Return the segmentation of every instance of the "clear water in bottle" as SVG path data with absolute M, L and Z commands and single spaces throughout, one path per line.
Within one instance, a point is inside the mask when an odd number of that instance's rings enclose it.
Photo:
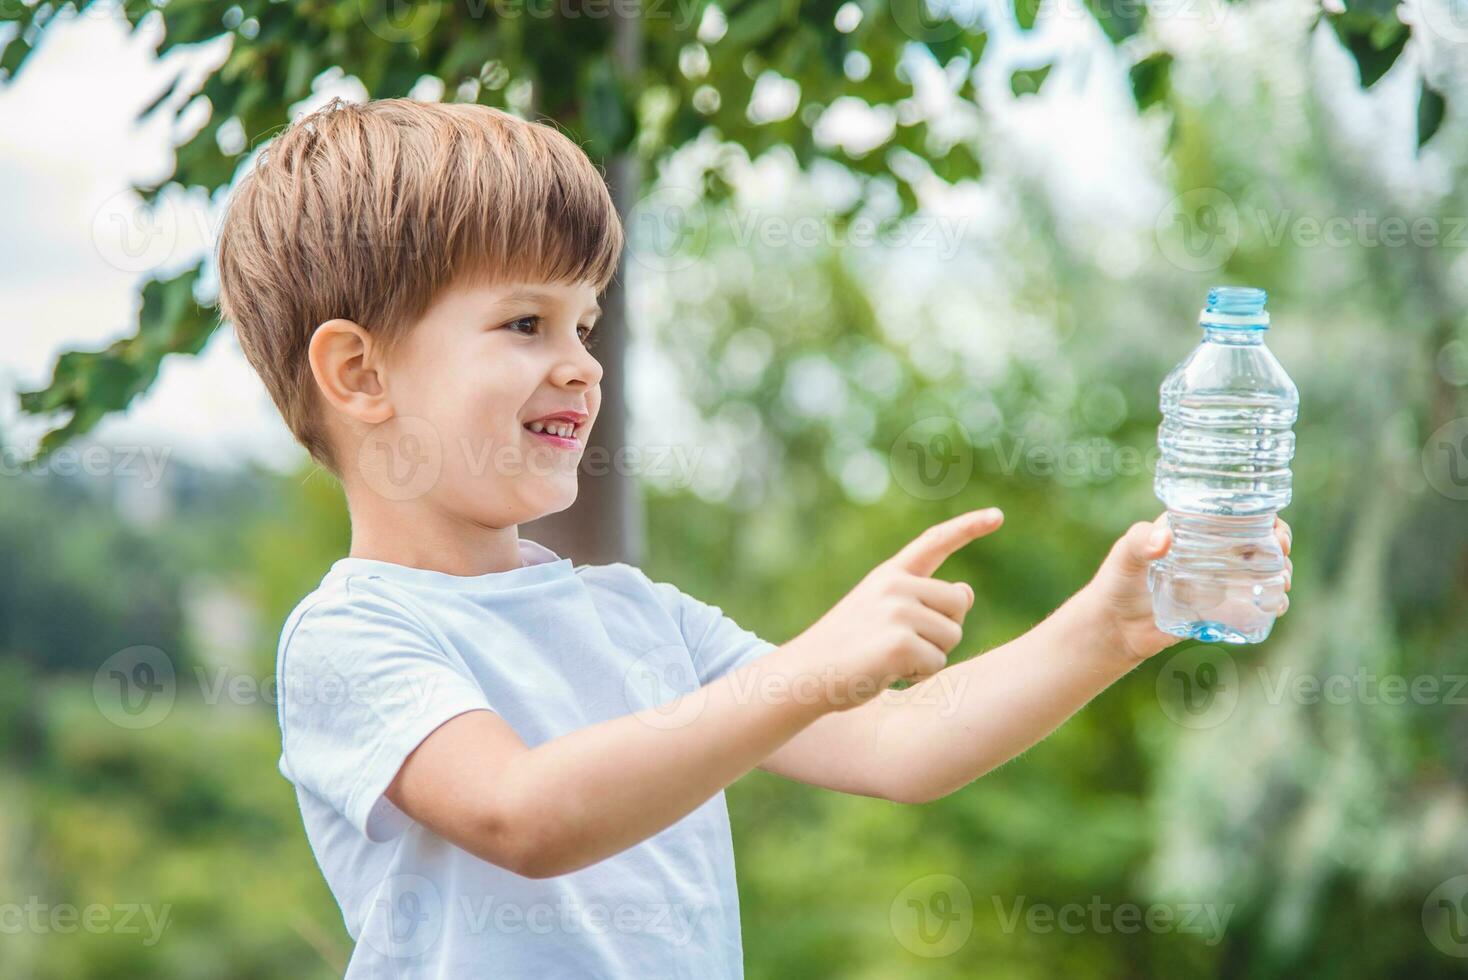
M 1298 415 L 1298 390 L 1263 340 L 1269 324 L 1264 290 L 1240 287 L 1214 287 L 1200 316 L 1203 342 L 1167 376 L 1162 385 L 1155 493 L 1167 508 L 1174 542 L 1167 555 L 1152 564 L 1148 577 L 1157 627 L 1169 634 L 1211 642 L 1258 643 L 1267 637 L 1284 603 L 1284 557 L 1273 532 L 1275 514 L 1291 502 L 1291 460 L 1296 446 L 1292 427 Z

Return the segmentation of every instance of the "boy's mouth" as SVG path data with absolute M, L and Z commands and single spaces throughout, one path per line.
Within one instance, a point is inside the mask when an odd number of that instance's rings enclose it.
M 581 430 L 588 417 L 585 413 L 575 412 L 560 412 L 525 423 L 523 427 L 541 440 L 563 449 L 579 449 L 581 445 Z

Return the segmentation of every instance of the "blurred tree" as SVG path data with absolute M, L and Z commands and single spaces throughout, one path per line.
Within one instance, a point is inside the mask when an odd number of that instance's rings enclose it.
M 1468 205 L 1468 130 L 1447 125 L 1414 177 L 1434 184 L 1431 195 L 1374 169 L 1399 158 L 1398 131 L 1345 131 L 1340 92 L 1318 84 L 1344 62 L 1339 49 L 1282 66 L 1273 50 L 1302 48 L 1313 26 L 1257 16 L 1227 44 L 1179 52 L 1176 76 L 1217 83 L 1165 92 L 1176 139 L 1165 162 L 1149 129 L 1135 161 L 1144 176 L 1221 191 L 1241 212 L 1238 246 L 1213 269 L 1191 273 L 1150 257 L 1157 241 L 1147 208 L 1097 227 L 1055 190 L 1034 158 L 994 145 L 984 178 L 1004 208 L 945 261 L 932 246 L 804 247 L 743 236 L 747 216 L 779 185 L 782 223 L 825 219 L 827 175 L 790 180 L 795 155 L 776 152 L 729 187 L 731 221 L 710 228 L 700 262 L 649 282 L 647 330 L 689 393 L 703 462 L 662 485 L 649 478 L 648 574 L 680 585 L 773 641 L 788 638 L 826 610 L 871 563 L 941 515 L 993 503 L 1009 515 L 1006 529 L 954 557 L 942 575 L 972 583 L 979 596 L 955 660 L 1014 637 L 1085 581 L 1120 528 L 1156 508 L 1146 467 L 1036 466 L 1030 452 L 1099 448 L 1102 460 L 1138 459 L 1155 443 L 1157 379 L 1191 344 L 1200 291 L 1216 278 L 1266 286 L 1278 326 L 1269 339 L 1304 393 L 1295 470 L 1296 604 L 1265 646 L 1221 651 L 1187 643 L 1143 666 L 1015 763 L 923 808 L 826 793 L 757 771 L 730 787 L 748 977 L 770 977 L 1450 977 L 1463 971 L 1423 918 L 1437 886 L 1468 871 L 1468 732 L 1461 685 L 1468 639 L 1468 508 L 1423 484 L 1424 433 L 1468 411 L 1468 352 L 1459 245 L 1324 243 L 1272 228 L 1357 213 L 1455 232 Z M 156 728 L 123 731 L 98 713 L 89 662 L 69 678 L 47 668 L 67 639 L 58 628 L 37 642 L 44 659 L 0 659 L 0 872 L 13 895 L 55 904 L 130 901 L 173 910 L 165 942 L 146 948 L 135 935 L 22 931 L 0 943 L 0 977 L 339 977 L 352 946 L 301 830 L 295 797 L 275 771 L 279 736 L 268 689 L 277 623 L 343 549 L 349 531 L 332 481 L 301 473 L 224 493 L 214 484 L 197 491 L 199 524 L 170 517 L 147 550 L 60 505 L 92 479 L 0 495 L 0 552 L 24 563 L 0 588 L 0 647 L 62 615 L 130 644 L 138 626 L 105 588 L 155 575 L 168 609 L 179 585 L 221 576 L 257 598 L 263 630 L 250 670 L 263 693 L 213 704 L 193 668 L 181 669 L 177 706 Z M 907 885 L 936 874 L 956 876 L 972 893 L 971 937 L 948 957 L 904 945 L 891 916 Z M 1201 902 L 1231 914 L 1221 936 L 1164 928 L 1030 928 L 1020 912 L 1090 907 L 1172 910 Z M 974 472 L 960 485 L 915 493 L 911 422 L 934 417 L 967 426 Z M 1198 655 L 1237 669 L 1218 692 L 1229 717 L 1181 720 L 1167 680 Z M 1343 699 L 1298 697 L 1293 681 L 1356 676 L 1439 683 L 1424 702 L 1391 703 L 1381 684 Z M 177 663 L 195 663 L 187 634 Z M 894 206 L 894 193 L 858 217 Z
M 212 109 L 208 121 L 178 148 L 173 184 L 224 192 L 260 142 L 289 119 L 291 106 L 309 96 L 320 74 L 336 66 L 357 77 L 373 97 L 406 96 L 425 75 L 439 80 L 452 97 L 502 106 L 531 117 L 545 115 L 574 134 L 607 170 L 613 194 L 634 236 L 697 233 L 681 223 L 687 199 L 651 197 L 638 204 L 644 169 L 705 134 L 756 154 L 776 145 L 789 146 L 803 166 L 827 158 L 898 196 L 907 211 L 916 208 L 915 182 L 930 173 L 950 182 L 979 176 L 978 148 L 933 125 L 915 98 L 905 59 L 923 50 L 957 78 L 956 97 L 977 101 L 974 67 L 984 51 L 989 15 L 983 5 L 907 0 L 555 0 L 425 0 L 328 0 L 296 4 L 257 0 L 121 0 L 120 11 L 133 26 L 161 17 L 164 35 L 158 52 L 229 36 L 229 55 L 198 92 Z M 199 352 L 219 324 L 198 291 L 200 268 L 144 284 L 138 332 L 100 351 L 71 351 L 58 358 L 50 385 L 21 395 L 24 412 L 66 417 L 41 443 L 43 454 L 126 406 L 153 383 L 164 356 Z M 636 559 L 642 538 L 634 484 L 614 468 L 583 480 L 581 498 L 570 511 L 537 522 L 537 538 L 583 561 Z M 1410 32 L 1397 15 L 1400 0 L 1346 0 L 1321 11 L 1359 64 L 1362 84 L 1374 84 L 1400 55 Z M 1148 31 L 1149 5 L 1139 0 L 1084 0 L 1108 37 L 1134 54 L 1132 81 L 1140 107 L 1168 101 L 1170 53 Z M 605 407 L 590 449 L 616 449 L 625 443 L 623 364 L 627 329 L 624 274 L 606 297 L 600 355 L 606 363 Z M 893 110 L 896 130 L 876 151 L 848 152 L 816 137 L 825 111 L 846 98 Z M 0 4 L 0 20 L 11 21 L 9 40 L 0 54 L 0 80 L 16 75 L 51 24 L 93 2 L 27 2 Z M 1443 96 L 1423 82 L 1418 138 L 1429 139 L 1443 117 Z M 183 112 L 182 75 L 142 112 Z M 1024 30 L 1034 26 L 1039 0 L 1017 0 L 1009 13 Z M 715 166 L 687 194 L 719 196 L 727 188 Z M 1015 91 L 1042 83 L 1045 70 L 1029 68 L 1015 74 Z M 778 108 L 766 109 L 760 95 L 777 91 Z M 150 204 L 164 188 L 138 189 Z
M 142 529 L 129 527 L 97 499 L 83 479 L 43 481 L 8 475 L 0 502 L 0 553 L 8 559 L 0 564 L 0 651 L 45 673 L 90 667 L 123 648 L 139 644 L 177 649 L 182 626 L 182 612 L 177 594 L 179 579 L 162 559 L 167 545 Z

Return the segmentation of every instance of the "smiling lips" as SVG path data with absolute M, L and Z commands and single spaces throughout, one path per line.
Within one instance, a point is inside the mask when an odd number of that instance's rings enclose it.
M 585 412 L 565 411 L 542 417 L 524 424 L 524 428 L 542 440 L 560 448 L 576 449 L 581 447 L 580 433 L 582 427 L 589 417 Z

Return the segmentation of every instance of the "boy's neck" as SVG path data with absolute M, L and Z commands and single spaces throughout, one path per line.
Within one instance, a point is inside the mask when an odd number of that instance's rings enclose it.
M 393 502 L 370 492 L 364 495 L 347 492 L 352 529 L 349 557 L 370 559 L 461 576 L 475 576 L 522 567 L 517 525 L 493 527 L 455 515 L 447 514 L 422 501 Z

